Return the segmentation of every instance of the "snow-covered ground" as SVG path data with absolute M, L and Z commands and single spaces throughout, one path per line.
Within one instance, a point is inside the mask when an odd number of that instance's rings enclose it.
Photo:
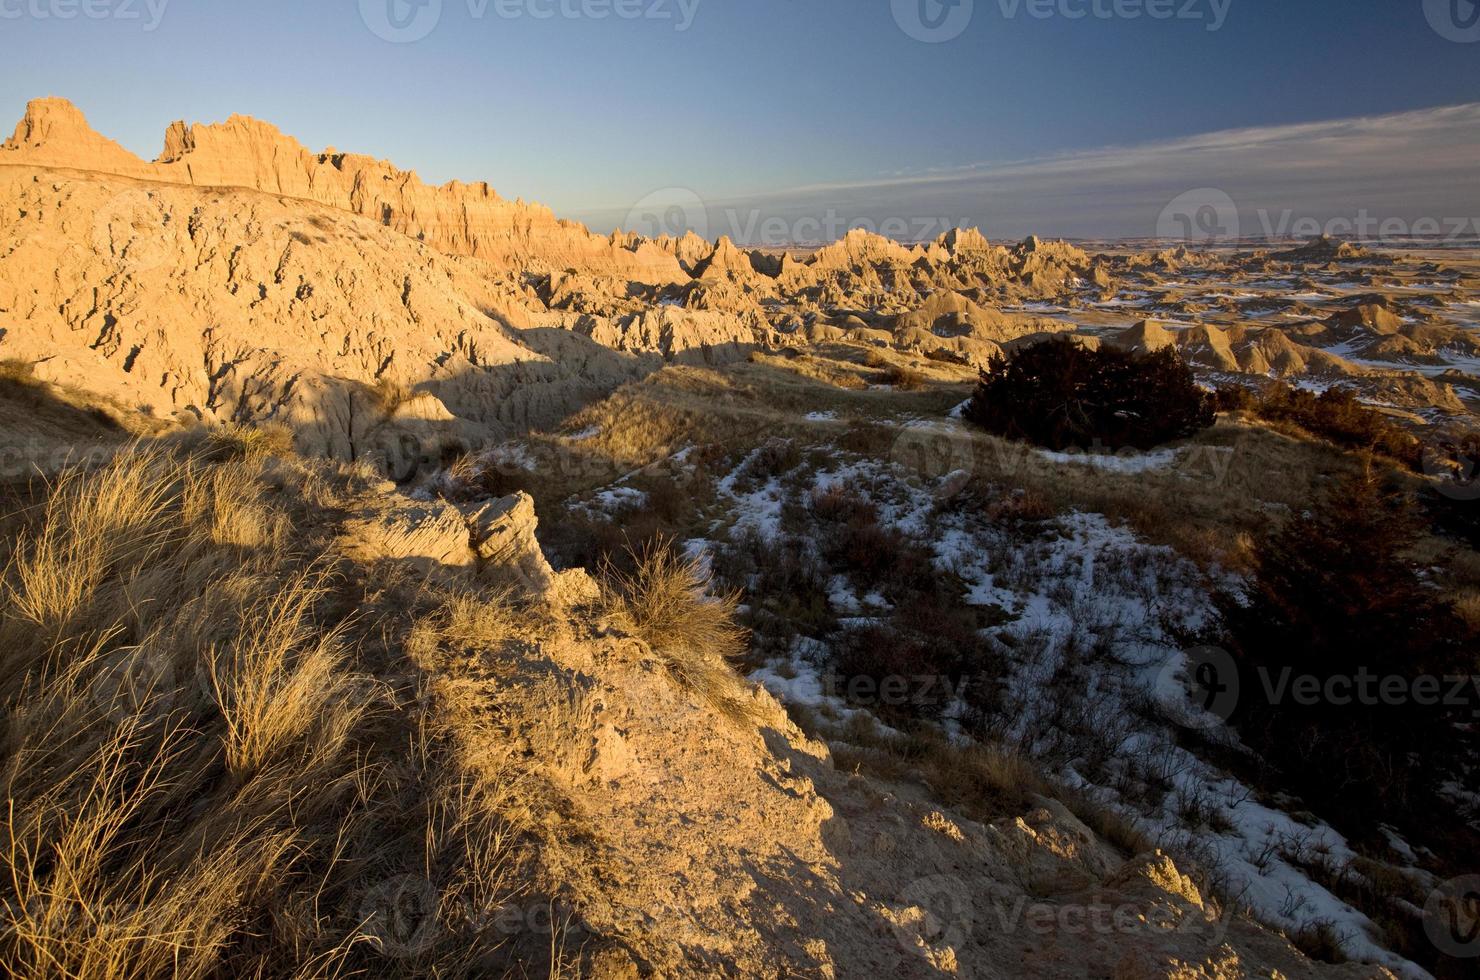
M 1217 619 L 1209 580 L 1198 569 L 1166 547 L 1150 545 L 1098 514 L 1068 512 L 1032 530 L 992 526 L 971 509 L 938 507 L 938 484 L 886 462 L 837 453 L 833 461 L 804 475 L 778 474 L 747 490 L 738 489 L 751 455 L 719 483 L 719 493 L 731 509 L 734 533 L 783 534 L 781 513 L 788 495 L 843 487 L 876 505 L 881 523 L 930 545 L 938 569 L 960 576 L 966 604 L 1001 609 L 1007 620 L 984 631 L 1007 656 L 999 717 L 986 720 L 995 738 L 1015 745 L 1067 784 L 1078 787 L 1129 818 L 1162 847 L 1198 860 L 1235 901 L 1266 922 L 1295 932 L 1328 924 L 1349 958 L 1383 964 L 1403 976 L 1427 977 L 1422 969 L 1378 945 L 1379 932 L 1368 917 L 1314 880 L 1307 867 L 1345 868 L 1356 857 L 1345 839 L 1327 823 L 1282 812 L 1251 788 L 1179 744 L 1178 724 L 1201 709 L 1186 699 L 1184 650 Z M 789 652 L 751 675 L 781 699 L 855 722 L 859 712 L 824 687 L 827 638 L 796 637 Z M 1176 453 L 1166 451 L 1130 458 L 1042 454 L 1060 465 L 1114 465 L 1129 473 L 1171 464 Z M 882 599 L 835 577 L 830 601 L 839 617 L 878 615 Z M 959 738 L 962 709 L 947 709 L 943 724 Z

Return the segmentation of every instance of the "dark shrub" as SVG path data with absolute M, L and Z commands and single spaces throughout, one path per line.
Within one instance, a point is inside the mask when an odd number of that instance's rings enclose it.
M 1213 394 L 1213 409 L 1218 413 L 1248 412 L 1256 410 L 1259 400 L 1256 393 L 1248 388 L 1240 385 L 1225 385 L 1219 387 Z
M 1480 550 L 1480 437 L 1480 432 L 1471 431 L 1431 437 L 1420 455 L 1422 472 L 1436 482 L 1421 492 L 1420 500 L 1438 530 L 1442 533 L 1468 542 L 1471 548 Z
M 799 465 L 802 460 L 801 450 L 793 440 L 776 437 L 772 437 L 754 451 L 741 466 L 737 474 L 736 487 L 749 491 L 763 486 L 772 479 L 782 476 Z
M 897 603 L 887 621 L 866 623 L 846 629 L 833 636 L 832 677 L 839 695 L 873 710 L 888 719 L 937 718 L 959 697 L 968 702 L 981 696 L 974 690 L 979 684 L 986 693 L 995 682 L 986 680 L 1000 669 L 981 635 L 974 610 L 962 605 L 944 585 L 939 591 L 916 594 Z
M 810 515 L 818 526 L 818 548 L 831 566 L 848 574 L 863 588 L 878 590 L 892 602 L 936 589 L 939 576 L 932 564 L 932 553 L 926 545 L 880 522 L 878 510 L 874 504 L 848 489 L 833 487 L 814 493 L 809 502 Z
M 903 366 L 896 366 L 886 371 L 881 379 L 882 383 L 907 391 L 914 391 L 921 390 L 929 386 L 929 379 L 927 375 L 916 369 Z
M 1239 669 L 1239 708 L 1234 720 L 1246 742 L 1288 777 L 1292 786 L 1313 801 L 1338 806 L 1354 817 L 1375 816 L 1386 806 L 1406 807 L 1422 799 L 1441 777 L 1458 741 L 1453 710 L 1440 705 L 1398 704 L 1380 696 L 1343 705 L 1323 693 L 1332 678 L 1437 676 L 1474 671 L 1473 653 L 1466 664 L 1467 628 L 1421 577 L 1419 568 L 1405 554 L 1422 532 L 1408 499 L 1386 493 L 1366 476 L 1346 481 L 1310 512 L 1294 517 L 1283 530 L 1260 543 L 1247 603 L 1229 600 L 1224 611 Z M 1320 680 L 1321 696 L 1300 699 L 1288 684 L 1281 696 L 1272 694 L 1287 670 L 1290 683 L 1305 674 Z M 1341 680 L 1337 697 L 1358 693 Z
M 1029 441 L 1056 450 L 1070 448 L 1147 449 L 1170 440 L 1188 437 L 1213 424 L 1214 415 L 1209 396 L 1195 384 L 1191 371 L 1173 348 L 1145 354 L 1106 347 L 1094 352 L 1069 339 L 1053 339 L 1021 349 L 1009 359 L 994 357 L 965 413 L 967 419 L 997 435 Z
M 745 625 L 753 631 L 755 651 L 767 655 L 789 655 L 798 635 L 820 640 L 831 635 L 837 626 L 829 598 L 831 573 L 812 552 L 804 538 L 786 535 L 769 538 L 750 530 L 731 541 L 730 546 L 718 549 L 712 558 L 716 577 L 730 588 L 744 590 L 748 602 L 742 616 Z
M 1261 419 L 1294 425 L 1318 437 L 1345 448 L 1365 450 L 1388 457 L 1415 469 L 1419 466 L 1421 445 L 1417 438 L 1379 412 L 1361 404 L 1354 392 L 1345 388 L 1330 388 L 1318 395 L 1277 382 L 1268 386 L 1258 398 L 1253 400 L 1252 409 Z

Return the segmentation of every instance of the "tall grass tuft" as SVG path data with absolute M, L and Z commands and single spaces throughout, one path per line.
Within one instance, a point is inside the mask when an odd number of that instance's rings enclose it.
M 711 595 L 712 573 L 702 558 L 680 555 L 669 540 L 657 540 L 633 549 L 630 555 L 635 571 L 623 572 L 610 565 L 603 571 L 609 584 L 609 613 L 618 626 L 645 642 L 679 682 L 728 717 L 737 721 L 753 716 L 751 695 L 730 661 L 746 653 L 749 634 L 734 621 L 739 599 L 737 594 Z

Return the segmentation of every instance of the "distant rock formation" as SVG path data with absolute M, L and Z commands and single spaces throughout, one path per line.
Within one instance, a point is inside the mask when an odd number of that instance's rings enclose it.
M 664 282 L 690 278 L 675 257 L 651 242 L 595 235 L 577 223 L 557 219 L 546 206 L 502 199 L 487 183 L 426 185 L 413 173 L 367 156 L 328 151 L 315 155 L 268 123 L 237 115 L 217 125 L 171 124 L 159 159 L 149 164 L 92 130 L 79 110 L 64 99 L 33 100 L 11 139 L 0 146 L 0 163 L 72 169 L 196 186 L 247 188 L 310 201 L 362 215 L 446 253 L 481 258 L 496 264 L 551 270 L 573 267 L 622 275 L 634 280 Z
M 1274 260 L 1306 264 L 1361 260 L 1370 262 L 1374 257 L 1369 249 L 1325 235 L 1295 248 L 1271 255 Z

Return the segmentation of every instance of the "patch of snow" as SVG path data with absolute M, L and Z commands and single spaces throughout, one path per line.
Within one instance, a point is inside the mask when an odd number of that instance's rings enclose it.
M 748 493 L 737 488 L 738 478 L 767 447 L 761 446 L 750 452 L 738 466 L 718 482 L 716 489 L 720 497 L 730 501 L 735 518 L 734 526 L 737 531 L 753 531 L 765 540 L 774 540 L 781 534 L 781 517 L 784 495 L 779 478 L 773 476 L 761 487 Z
M 618 514 L 625 510 L 634 510 L 642 508 L 647 502 L 649 496 L 644 492 L 632 487 L 614 486 L 596 492 L 584 505 L 588 510 L 598 510 L 609 515 Z
M 1038 454 L 1049 461 L 1064 464 L 1081 464 L 1105 471 L 1129 474 L 1142 473 L 1171 466 L 1178 458 L 1178 450 L 1170 449 L 1147 452 L 1124 450 L 1114 453 L 1062 452 L 1039 449 Z
M 496 469 L 504 473 L 514 469 L 530 472 L 536 471 L 538 464 L 529 451 L 528 447 L 523 442 L 506 442 L 487 450 L 479 456 L 479 462 L 482 469 Z

